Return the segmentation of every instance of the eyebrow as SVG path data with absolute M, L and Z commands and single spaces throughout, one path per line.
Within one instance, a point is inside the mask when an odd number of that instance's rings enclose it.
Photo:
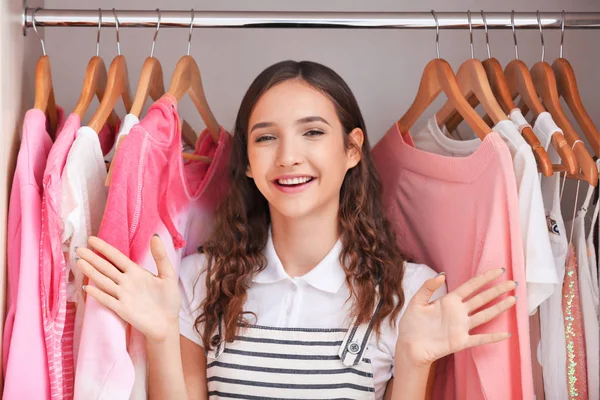
M 297 120 L 295 124 L 298 125 L 313 122 L 322 122 L 330 126 L 331 126 L 328 122 L 328 121 L 323 118 L 319 116 L 308 116 Z M 252 126 L 250 133 L 256 129 L 270 127 L 274 126 L 274 123 L 270 122 L 261 122 Z

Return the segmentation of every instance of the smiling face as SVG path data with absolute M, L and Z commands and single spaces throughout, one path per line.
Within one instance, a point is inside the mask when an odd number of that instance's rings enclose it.
M 363 140 L 363 131 L 357 127 L 347 137 L 339 120 L 334 103 L 325 95 L 302 80 L 292 79 L 278 84 L 266 91 L 257 102 L 250 116 L 248 127 L 248 153 L 249 165 L 246 175 L 253 179 L 259 190 L 267 200 L 272 212 L 277 212 L 288 218 L 295 218 L 321 212 L 325 210 L 337 210 L 339 206 L 340 191 L 346 172 L 360 161 L 360 150 Z M 359 148 L 346 146 L 345 139 L 349 144 L 353 140 Z

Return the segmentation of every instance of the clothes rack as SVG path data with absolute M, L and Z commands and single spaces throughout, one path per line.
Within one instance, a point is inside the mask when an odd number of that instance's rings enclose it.
M 436 23 L 431 12 L 309 12 L 235 11 L 206 11 L 196 10 L 193 22 L 194 28 L 315 28 L 328 29 L 332 28 L 353 29 L 427 29 L 436 28 Z M 25 36 L 32 25 L 34 12 L 37 27 L 98 27 L 99 17 L 98 9 L 38 9 L 25 7 L 22 16 L 22 22 Z M 153 10 L 115 10 L 120 27 L 155 27 L 158 21 L 157 11 Z M 564 29 L 600 29 L 600 12 L 564 12 Z M 436 12 L 440 29 L 469 29 L 469 24 L 466 10 L 465 12 Z M 161 10 L 161 27 L 190 27 L 191 17 L 190 10 Z M 512 29 L 511 12 L 485 12 L 488 29 Z M 537 12 L 514 12 L 514 26 L 519 29 L 539 29 Z M 544 29 L 561 29 L 562 12 L 540 12 L 541 24 Z M 102 27 L 114 27 L 116 19 L 111 10 L 102 10 Z M 484 25 L 478 11 L 472 15 L 472 29 L 483 29 Z

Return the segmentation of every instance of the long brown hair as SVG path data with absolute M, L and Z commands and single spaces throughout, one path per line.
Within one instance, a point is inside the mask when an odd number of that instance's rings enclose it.
M 355 128 L 361 128 L 365 135 L 361 151 L 362 157 L 358 164 L 347 172 L 340 191 L 339 229 L 343 246 L 340 261 L 346 273 L 346 280 L 353 298 L 351 317 L 358 318 L 360 323 L 367 322 L 373 314 L 376 287 L 383 303 L 375 319 L 374 328 L 377 333 L 384 318 L 389 316 L 394 322 L 404 303 L 402 280 L 404 272 L 404 259 L 398 248 L 392 226 L 384 215 L 380 199 L 380 183 L 371 155 L 365 124 L 356 100 L 350 89 L 340 76 L 330 68 L 314 62 L 283 61 L 268 67 L 251 84 L 241 103 L 235 124 L 230 165 L 230 191 L 216 214 L 213 235 L 203 246 L 207 258 L 206 277 L 207 295 L 200 307 L 202 312 L 195 322 L 197 330 L 204 323 L 202 334 L 205 350 L 211 349 L 211 338 L 222 318 L 225 324 L 225 340 L 232 342 L 244 318 L 243 307 L 253 275 L 267 267 L 263 251 L 267 241 L 270 218 L 268 203 L 255 184 L 245 173 L 249 164 L 247 152 L 248 126 L 251 113 L 261 96 L 273 86 L 291 79 L 302 80 L 328 97 L 333 103 L 344 131 L 345 148 L 355 145 L 347 136 Z

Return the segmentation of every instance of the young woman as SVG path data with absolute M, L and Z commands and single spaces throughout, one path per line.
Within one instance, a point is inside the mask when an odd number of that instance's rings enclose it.
M 365 125 L 355 97 L 340 76 L 330 69 L 317 63 L 284 61 L 267 68 L 252 83 L 241 104 L 235 127 L 230 168 L 231 190 L 217 213 L 213 234 L 200 253 L 184 258 L 178 278 L 169 263 L 158 236 L 151 239 L 151 249 L 158 267 L 158 276 L 153 276 L 97 237 L 89 237 L 89 249 L 78 248 L 78 266 L 96 285 L 84 287 L 88 294 L 109 308 L 146 336 L 149 367 L 149 391 L 151 399 L 204 399 L 210 396 L 229 398 L 360 398 L 423 399 L 430 365 L 442 356 L 474 346 L 506 340 L 508 333 L 469 335 L 470 330 L 492 319 L 515 304 L 515 296 L 499 297 L 515 288 L 515 281 L 505 281 L 485 291 L 478 290 L 504 273 L 503 267 L 473 278 L 451 293 L 445 294 L 445 277 L 425 266 L 405 262 L 399 250 L 393 230 L 386 218 L 379 197 L 380 185 L 371 157 Z

